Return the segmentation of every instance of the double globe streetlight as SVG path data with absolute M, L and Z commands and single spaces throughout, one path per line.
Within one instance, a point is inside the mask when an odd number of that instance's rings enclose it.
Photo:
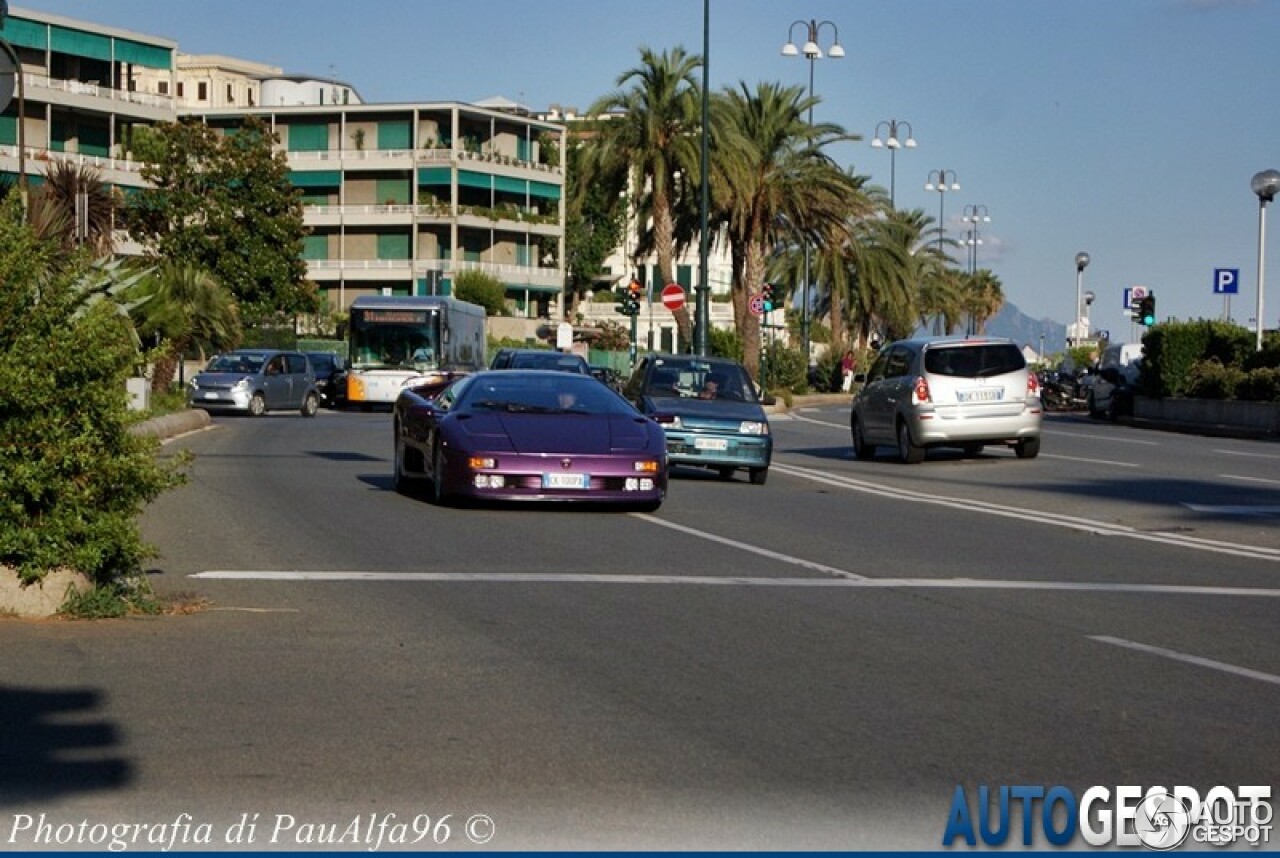
M 896 174 L 896 152 L 899 147 L 916 148 L 917 144 L 913 136 L 912 128 L 909 122 L 891 119 L 877 123 L 870 146 L 874 148 L 886 148 L 890 151 L 891 159 L 891 207 L 896 208 L 895 194 Z M 905 129 L 907 139 L 901 140 L 899 136 L 899 128 Z M 886 138 L 882 141 L 881 136 L 882 129 L 886 132 Z
M 938 226 L 939 231 L 938 238 L 938 248 L 941 253 L 945 236 L 945 228 L 943 200 L 947 191 L 959 191 L 961 188 L 954 170 L 941 169 L 930 172 L 924 188 L 927 191 L 939 191 L 939 207 L 940 211 Z
M 982 244 L 979 234 L 979 223 L 989 223 L 991 219 L 986 205 L 976 204 L 978 205 L 966 205 L 963 210 L 962 221 L 971 224 L 970 237 L 966 240 L 969 247 L 969 274 L 975 274 L 977 269 L 977 247 Z
M 1090 255 L 1085 252 L 1078 252 L 1075 257 L 1076 273 L 1076 296 L 1073 322 L 1069 330 L 1075 331 L 1074 343 L 1069 332 L 1068 343 L 1079 346 L 1088 334 L 1088 325 L 1085 326 L 1085 332 L 1081 334 L 1081 325 L 1084 315 L 1083 303 L 1084 299 L 1083 287 L 1083 271 L 1090 262 Z
M 781 50 L 782 55 L 786 57 L 804 56 L 809 62 L 809 99 L 808 122 L 812 128 L 813 122 L 814 69 L 814 62 L 825 56 L 817 41 L 823 29 L 830 28 L 832 42 L 826 53 L 827 58 L 838 59 L 844 57 L 845 53 L 839 42 L 838 29 L 834 23 L 828 20 L 819 21 L 798 19 L 789 26 L 788 40 Z M 801 328 L 802 347 L 807 367 L 810 362 L 809 306 L 810 302 L 810 248 L 806 240 L 804 247 Z M 806 38 L 801 48 L 797 49 L 793 35 L 797 26 L 805 28 Z
M 1251 188 L 1259 200 L 1259 218 L 1257 264 L 1257 287 L 1255 347 L 1257 351 L 1261 351 L 1263 346 L 1263 329 L 1265 266 L 1265 222 L 1266 205 L 1273 200 L 1280 188 L 1280 171 L 1270 169 L 1255 174 L 1251 181 Z

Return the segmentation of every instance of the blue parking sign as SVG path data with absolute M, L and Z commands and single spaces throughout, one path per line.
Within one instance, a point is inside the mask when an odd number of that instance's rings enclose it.
M 1214 273 L 1213 294 L 1237 294 L 1239 281 L 1239 269 L 1235 268 L 1215 268 Z

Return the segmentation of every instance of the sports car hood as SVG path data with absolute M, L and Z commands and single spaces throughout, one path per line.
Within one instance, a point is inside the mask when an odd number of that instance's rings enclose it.
M 479 451 L 509 449 L 522 454 L 550 453 L 557 454 L 597 455 L 627 451 L 643 451 L 649 446 L 655 427 L 649 420 L 622 414 L 606 415 L 514 413 L 474 413 L 457 424 Z

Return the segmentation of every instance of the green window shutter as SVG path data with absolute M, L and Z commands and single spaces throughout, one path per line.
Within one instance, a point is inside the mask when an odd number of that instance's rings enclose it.
M 328 259 L 328 236 L 311 234 L 304 237 L 302 257 L 305 260 L 324 260 Z
M 377 128 L 377 150 L 407 150 L 412 148 L 410 126 L 407 120 L 401 121 L 387 121 L 379 122 Z
M 518 194 L 524 197 L 528 192 L 528 184 L 526 181 L 506 176 L 494 176 L 494 186 L 497 191 Z
M 678 265 L 676 282 L 688 293 L 692 287 L 692 265 Z
M 287 124 L 287 148 L 289 152 L 328 151 L 329 130 L 327 123 L 309 123 L 300 122 Z
M 460 170 L 458 176 L 458 184 L 461 186 L 491 190 L 493 175 L 466 170 Z
M 17 122 L 16 115 L 0 115 L 0 144 L 16 145 L 17 141 Z
M 65 53 L 76 56 L 108 61 L 112 59 L 111 41 L 108 37 L 58 26 L 50 26 L 50 46 L 53 51 Z
M 427 167 L 418 169 L 418 181 L 419 185 L 443 185 L 448 186 L 451 181 L 451 169 L 448 167 Z
M 398 205 L 405 205 L 409 203 L 410 195 L 410 189 L 408 183 L 403 179 L 376 179 L 376 204 L 382 204 L 386 203 Z
M 527 139 L 522 137 L 517 140 L 517 159 L 527 161 L 531 160 L 531 142 Z
M 381 260 L 406 260 L 410 258 L 409 251 L 409 235 L 404 233 L 396 233 L 392 234 L 377 234 L 377 258 Z
M 69 128 L 66 120 L 53 120 L 50 125 L 50 144 L 49 148 L 53 151 L 57 151 L 62 152 L 66 151 L 66 141 L 69 135 Z
M 529 191 L 531 195 L 551 199 L 560 199 L 561 195 L 561 190 L 560 186 L 541 182 L 531 181 Z
M 156 69 L 167 70 L 172 69 L 173 65 L 171 49 L 165 47 L 147 44 L 125 39 L 115 39 L 115 61 L 123 63 L 128 63 Z
M 49 29 L 47 25 L 32 21 L 19 18 L 9 17 L 4 21 L 3 38 L 15 46 L 29 48 L 41 51 L 47 50 L 49 45 Z
M 530 265 L 530 249 L 528 245 L 522 244 L 516 247 L 516 264 L 522 266 L 526 266 Z
M 109 134 L 107 128 L 81 125 L 78 129 L 79 142 L 78 151 L 83 154 L 102 157 L 110 157 L 110 151 Z
M 336 170 L 326 171 L 290 171 L 289 180 L 296 188 L 337 188 L 340 184 L 340 172 Z

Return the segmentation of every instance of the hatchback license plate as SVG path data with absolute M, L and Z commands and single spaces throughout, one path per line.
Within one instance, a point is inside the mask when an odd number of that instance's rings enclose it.
M 699 437 L 694 439 L 694 447 L 699 450 L 720 451 L 727 451 L 728 443 L 727 439 L 721 438 L 703 438 Z
M 590 478 L 588 474 L 564 473 L 544 473 L 542 479 L 542 487 L 550 489 L 584 489 L 589 488 Z
M 997 401 L 1003 398 L 1003 389 L 999 388 L 986 388 L 958 392 L 958 400 L 961 402 L 984 402 Z

